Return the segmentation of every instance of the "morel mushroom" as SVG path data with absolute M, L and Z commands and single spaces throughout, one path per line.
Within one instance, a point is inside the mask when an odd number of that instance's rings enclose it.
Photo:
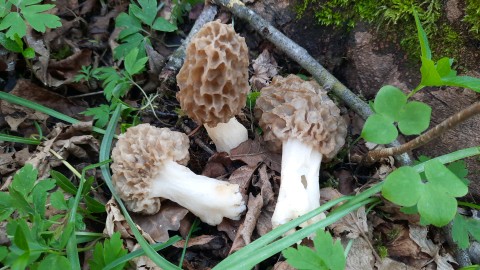
M 322 88 L 315 81 L 304 81 L 296 75 L 290 75 L 285 78 L 278 76 L 274 78 L 269 86 L 263 88 L 259 97 L 256 102 L 255 114 L 264 133 L 264 140 L 274 150 L 282 150 L 281 182 L 278 200 L 272 218 L 272 226 L 276 227 L 300 216 L 320 206 L 319 174 L 321 161 L 330 159 L 335 156 L 345 142 L 346 130 L 346 123 L 340 115 L 340 111 Z M 322 216 L 318 216 L 301 226 L 310 224 L 319 220 Z
M 246 207 L 239 190 L 238 185 L 196 174 L 185 166 L 189 159 L 188 147 L 189 143 L 188 137 L 183 133 L 172 131 L 166 128 L 157 128 L 147 124 L 142 124 L 137 126 L 129 128 L 125 133 L 120 135 L 112 154 L 113 163 L 111 167 L 113 172 L 112 181 L 117 191 L 129 210 L 146 214 L 153 214 L 159 211 L 161 199 L 168 199 L 175 202 L 189 210 L 207 224 L 216 225 L 220 223 L 224 217 L 237 220 Z
M 192 39 L 187 48 L 185 61 L 176 78 L 180 90 L 177 94 L 181 107 L 187 115 L 199 124 L 203 124 L 219 152 L 228 152 L 249 138 L 247 129 L 235 119 L 235 115 L 239 114 L 246 102 L 246 96 L 249 90 L 248 77 L 248 50 L 244 38 L 236 34 L 232 26 L 223 24 L 218 21 L 214 21 L 204 25 Z

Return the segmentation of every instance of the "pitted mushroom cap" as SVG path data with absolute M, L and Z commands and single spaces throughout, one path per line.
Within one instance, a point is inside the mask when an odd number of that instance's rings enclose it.
M 269 86 L 262 88 L 260 97 L 256 101 L 255 115 L 264 133 L 264 139 L 274 151 L 280 151 L 282 146 L 282 142 L 290 138 L 295 138 L 314 147 L 328 160 L 334 157 L 344 144 L 347 131 L 347 127 L 344 120 L 340 115 L 340 110 L 328 96 L 326 91 L 319 86 L 315 81 L 305 81 L 295 75 L 290 75 L 285 78 L 278 76 L 274 77 L 271 84 Z
M 125 203 L 128 209 L 134 212 L 140 212 L 146 214 L 154 214 L 160 210 L 160 198 L 153 198 L 149 197 L 150 185 L 151 181 L 162 168 L 163 162 L 170 160 L 175 161 L 180 164 L 186 165 L 189 159 L 189 139 L 185 134 L 164 128 L 157 128 L 147 124 L 142 124 L 129 128 L 125 133 L 120 135 L 115 147 L 112 152 L 112 157 L 113 161 L 111 168 L 113 172 L 112 181 L 119 195 Z
M 180 90 L 177 94 L 181 107 L 194 121 L 200 124 L 207 124 L 211 127 L 215 127 L 219 123 L 226 123 L 235 115 L 239 114 L 246 102 L 246 96 L 249 90 L 248 77 L 248 50 L 244 38 L 236 34 L 232 26 L 224 24 L 217 20 L 204 25 L 192 39 L 187 48 L 185 61 L 176 78 Z

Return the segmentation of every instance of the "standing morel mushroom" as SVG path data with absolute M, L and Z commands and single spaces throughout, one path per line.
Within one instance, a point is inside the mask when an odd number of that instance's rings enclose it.
M 159 211 L 161 198 L 168 199 L 175 202 L 184 207 L 200 218 L 203 222 L 213 225 L 219 224 L 224 217 L 237 220 L 246 208 L 238 185 L 196 174 L 184 166 L 189 160 L 188 148 L 189 144 L 188 137 L 183 133 L 172 131 L 166 128 L 157 128 L 147 124 L 143 124 L 129 128 L 125 133 L 120 135 L 117 143 L 112 152 L 113 161 L 111 168 L 113 172 L 112 181 L 117 191 L 129 210 L 146 214 L 153 214 Z
M 327 160 L 335 156 L 340 149 L 344 145 L 346 133 L 346 123 L 340 115 L 340 111 L 322 88 L 315 81 L 304 81 L 296 75 L 290 75 L 286 78 L 275 76 L 270 86 L 262 88 L 260 96 L 256 102 L 255 114 L 264 133 L 264 139 L 274 151 L 282 149 L 281 182 L 278 200 L 272 218 L 272 226 L 276 227 L 300 216 L 320 206 L 319 172 L 322 159 Z M 302 226 L 318 221 L 322 217 L 318 216 Z
M 223 24 L 218 21 L 206 23 L 192 39 L 187 48 L 185 61 L 176 78 L 180 90 L 176 95 L 184 112 L 196 122 L 204 125 L 218 152 L 228 152 L 248 139 L 248 130 L 235 119 L 235 115 L 239 114 L 246 102 L 246 96 L 249 90 L 248 77 L 248 50 L 244 38 L 236 34 L 232 26 Z

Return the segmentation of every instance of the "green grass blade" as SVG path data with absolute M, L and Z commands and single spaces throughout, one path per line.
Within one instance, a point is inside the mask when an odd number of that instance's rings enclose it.
M 109 270 L 115 268 L 116 266 L 129 261 L 137 257 L 141 256 L 145 254 L 145 252 L 143 249 L 139 249 L 127 254 L 124 256 L 113 261 L 103 268 L 103 270 Z M 152 248 L 156 251 L 162 250 L 163 249 L 174 244 L 180 240 L 181 240 L 181 236 L 173 236 L 167 241 L 163 243 L 159 243 L 151 245 Z
M 300 225 L 301 224 L 315 216 L 329 209 L 339 203 L 343 201 L 351 199 L 355 197 L 349 196 L 346 196 L 333 200 L 324 204 L 318 208 L 312 211 L 289 222 L 278 227 L 254 241 L 228 257 L 221 262 L 216 266 L 212 269 L 227 269 L 236 263 L 239 263 L 243 260 L 255 253 L 261 248 L 266 246 L 280 237 L 284 234 Z M 298 238 L 295 242 L 299 241 L 304 238 Z
M 109 167 L 106 165 L 102 165 L 101 169 L 105 182 L 122 211 L 137 241 L 145 251 L 146 255 L 156 264 L 165 270 L 176 270 L 181 269 L 169 262 L 164 258 L 158 254 L 156 252 L 144 238 L 139 231 L 130 216 L 127 210 L 122 201 L 119 197 L 112 183 L 111 178 Z M 117 122 L 120 116 L 121 110 L 121 105 L 118 105 L 113 113 L 109 122 L 104 136 L 100 148 L 100 162 L 102 162 L 109 159 L 112 142 Z
M 0 134 L 0 141 L 5 141 L 9 142 L 27 144 L 34 145 L 38 145 L 42 142 L 40 140 L 24 138 L 22 137 L 5 134 Z
M 16 104 L 41 112 L 58 119 L 67 122 L 71 124 L 79 123 L 80 121 L 74 118 L 68 116 L 64 114 L 31 101 L 18 97 L 14 95 L 3 92 L 0 92 L 0 98 L 10 103 Z M 93 126 L 93 131 L 101 134 L 105 134 L 105 130 Z
M 335 222 L 364 205 L 378 200 L 374 198 L 370 198 L 346 208 L 342 211 L 329 214 L 327 218 L 316 223 L 301 229 L 290 235 L 284 237 L 274 242 L 259 249 L 251 251 L 250 253 L 232 260 L 227 260 L 230 258 L 235 256 L 235 253 L 225 260 L 227 263 L 220 265 L 220 264 L 212 269 L 224 269 L 235 270 L 252 269 L 255 265 L 279 252 L 316 232 L 317 230 L 322 229 Z

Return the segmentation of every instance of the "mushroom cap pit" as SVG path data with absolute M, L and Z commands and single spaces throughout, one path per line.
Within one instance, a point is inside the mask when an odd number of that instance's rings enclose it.
M 180 90 L 177 94 L 177 98 L 183 110 L 196 122 L 200 124 L 207 124 L 211 127 L 215 127 L 219 123 L 226 123 L 231 118 L 240 113 L 246 102 L 246 96 L 249 90 L 248 77 L 248 49 L 244 38 L 236 34 L 232 26 L 224 24 L 217 20 L 204 25 L 192 39 L 187 47 L 185 61 L 176 78 Z
M 328 96 L 326 91 L 322 88 L 314 81 L 305 81 L 293 74 L 285 78 L 278 76 L 274 77 L 271 84 L 269 86 L 262 88 L 260 97 L 256 101 L 255 115 L 264 133 L 264 139 L 272 150 L 277 151 L 281 151 L 282 143 L 290 138 L 295 138 L 313 147 L 323 155 L 325 161 L 334 157 L 345 143 L 345 138 L 347 131 L 347 127 L 344 120 L 340 115 L 340 110 Z
M 164 128 L 158 128 L 154 127 L 149 124 L 142 124 L 129 128 L 125 133 L 121 134 L 112 152 L 112 157 L 113 161 L 111 168 L 113 172 L 112 181 L 119 195 L 125 203 L 128 209 L 134 212 L 140 212 L 146 214 L 154 214 L 160 210 L 160 198 L 154 197 L 150 197 L 150 187 L 151 181 L 162 167 L 163 163 L 168 160 L 175 161 L 182 165 L 187 165 L 189 158 L 189 139 L 185 134 Z

